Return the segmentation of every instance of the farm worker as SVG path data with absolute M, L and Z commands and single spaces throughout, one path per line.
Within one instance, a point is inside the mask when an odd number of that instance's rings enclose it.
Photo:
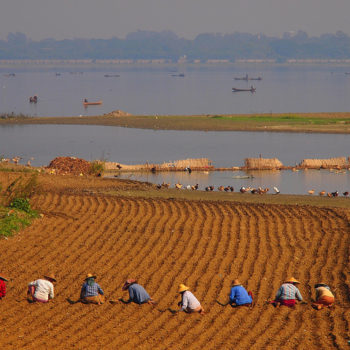
M 327 284 L 323 283 L 317 283 L 319 284 L 315 284 L 314 288 L 316 289 L 316 302 L 312 303 L 312 307 L 313 307 L 318 310 L 319 310 L 326 307 L 331 307 L 333 304 L 335 299 L 333 293 L 332 293 L 330 288 Z
M 90 273 L 88 273 L 82 286 L 80 296 L 80 300 L 82 303 L 91 304 L 96 304 L 100 305 L 104 303 L 105 300 L 104 293 L 99 284 L 95 282 L 96 276 L 95 276 Z
M 197 312 L 202 315 L 204 315 L 204 310 L 197 298 L 189 291 L 189 287 L 183 284 L 180 284 L 179 287 L 178 291 L 181 295 L 181 301 L 177 304 L 182 308 L 178 311 L 183 311 L 187 313 L 190 313 Z
M 143 304 L 147 303 L 152 305 L 156 305 L 156 302 L 152 299 L 143 286 L 139 285 L 135 279 L 127 279 L 122 287 L 123 292 L 124 291 L 128 290 L 129 294 L 129 299 L 126 303 L 134 302 L 135 303 L 140 305 Z
M 252 294 L 252 292 L 247 292 L 246 290 L 241 284 L 238 279 L 233 280 L 233 285 L 230 292 L 229 299 L 229 303 L 233 306 L 251 305 L 253 301 Z
M 6 278 L 0 273 L 0 300 L 4 297 L 6 296 L 6 283 L 4 282 L 8 282 L 8 279 Z
M 27 296 L 32 299 L 33 302 L 38 302 L 45 303 L 54 298 L 54 287 L 53 283 L 55 283 L 56 279 L 54 275 L 52 274 L 46 274 L 48 275 L 44 275 L 44 279 L 39 279 L 29 283 L 28 286 Z
M 296 284 L 300 284 L 301 283 L 294 278 L 295 277 L 290 277 L 282 284 L 277 293 L 275 299 L 272 303 L 276 306 L 279 307 L 280 305 L 284 305 L 290 307 L 294 307 L 296 303 L 296 299 L 300 301 L 302 301 L 303 300 L 301 294 L 299 290 L 296 286 Z

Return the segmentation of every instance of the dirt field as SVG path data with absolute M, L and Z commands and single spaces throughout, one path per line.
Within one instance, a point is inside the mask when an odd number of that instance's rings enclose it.
M 140 186 L 132 182 L 98 181 L 92 185 L 88 178 L 47 177 L 41 191 L 33 197 L 32 204 L 45 215 L 10 240 L 0 240 L 1 260 L 1 271 L 11 278 L 6 298 L 0 302 L 0 347 L 6 349 L 260 349 L 348 349 L 350 321 L 350 275 L 349 266 L 350 234 L 349 226 L 350 214 L 349 209 L 305 206 L 254 204 L 217 201 L 124 197 L 117 195 L 104 195 L 100 190 L 104 188 L 136 189 Z M 158 307 L 106 303 L 102 306 L 70 305 L 65 299 L 69 297 L 77 298 L 84 278 L 88 272 L 96 274 L 108 300 L 128 295 L 120 290 L 126 278 L 136 278 L 159 303 Z M 53 271 L 58 278 L 55 300 L 45 305 L 29 304 L 25 298 L 27 283 L 42 276 L 46 271 Z M 264 300 L 273 298 L 282 281 L 292 275 L 301 281 L 300 290 L 308 305 L 297 305 L 295 310 L 284 307 L 277 309 L 265 304 Z M 220 306 L 215 300 L 226 301 L 231 281 L 237 277 L 254 293 L 256 305 L 251 311 L 247 308 L 236 309 Z M 207 311 L 206 316 L 181 314 L 173 315 L 165 308 L 177 308 L 179 283 L 187 283 Z M 333 309 L 316 311 L 310 307 L 314 283 L 326 281 L 336 293 L 336 304 Z M 149 187 L 141 186 L 146 193 Z

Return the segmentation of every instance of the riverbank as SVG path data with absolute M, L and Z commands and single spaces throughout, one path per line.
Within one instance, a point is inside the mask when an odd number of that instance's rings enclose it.
M 325 133 L 350 134 L 350 112 L 344 113 L 337 112 L 329 113 L 257 114 L 203 115 L 128 115 L 112 113 L 99 116 L 46 117 L 6 116 L 0 116 L 0 125 L 24 125 L 33 124 L 41 125 L 46 124 L 69 125 L 90 125 L 113 126 L 132 128 L 160 130 L 186 130 L 209 131 L 249 131 L 311 133 Z

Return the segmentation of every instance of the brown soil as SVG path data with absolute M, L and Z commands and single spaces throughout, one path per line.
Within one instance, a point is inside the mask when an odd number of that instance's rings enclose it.
M 139 183 L 84 177 L 42 175 L 40 179 L 41 191 L 32 198 L 32 205 L 45 215 L 10 240 L 0 240 L 1 260 L 1 272 L 10 277 L 7 296 L 0 302 L 0 346 L 4 349 L 220 349 L 348 349 L 350 321 L 349 211 L 344 209 L 303 206 L 255 204 L 222 201 L 146 198 L 153 186 Z M 87 272 L 95 273 L 109 301 L 127 295 L 120 289 L 126 278 L 136 278 L 159 303 L 157 307 L 105 303 L 101 306 L 70 304 L 65 299 L 69 297 L 77 298 L 84 278 Z M 309 305 L 298 305 L 294 310 L 284 307 L 276 309 L 263 301 L 272 298 L 283 280 L 292 275 L 301 281 L 300 290 Z M 47 271 L 55 272 L 57 279 L 55 299 L 46 305 L 29 304 L 25 299 L 27 283 L 42 276 Z M 254 293 L 256 305 L 253 309 L 222 307 L 215 300 L 226 301 L 231 281 L 237 277 Z M 202 303 L 207 312 L 206 316 L 181 314 L 173 315 L 166 308 L 177 308 L 179 283 L 187 284 Z M 326 281 L 336 293 L 336 306 L 331 309 L 316 311 L 310 307 L 314 283 Z M 144 190 L 145 198 L 106 195 L 100 191 L 113 189 L 117 190 Z M 1 173 L 0 178 L 4 184 L 11 180 L 12 174 Z

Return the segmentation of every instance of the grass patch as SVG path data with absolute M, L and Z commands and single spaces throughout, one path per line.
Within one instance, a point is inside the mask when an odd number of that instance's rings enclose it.
M 91 174 L 96 175 L 102 175 L 104 173 L 105 169 L 105 162 L 103 161 L 93 161 L 91 164 L 91 168 L 90 170 Z
M 251 123 L 259 123 L 282 124 L 305 125 L 310 124 L 319 125 L 342 124 L 350 124 L 350 118 L 342 118 L 312 117 L 312 118 L 299 115 L 287 114 L 289 115 L 249 115 L 243 116 L 241 115 L 225 116 L 216 115 L 209 118 L 213 118 L 211 119 L 227 120 L 240 123 L 240 122 Z
M 33 219 L 39 217 L 38 213 L 34 210 L 30 209 L 29 211 L 26 211 L 15 208 L 0 207 L 0 237 L 9 237 L 13 235 L 13 234 L 30 225 Z

